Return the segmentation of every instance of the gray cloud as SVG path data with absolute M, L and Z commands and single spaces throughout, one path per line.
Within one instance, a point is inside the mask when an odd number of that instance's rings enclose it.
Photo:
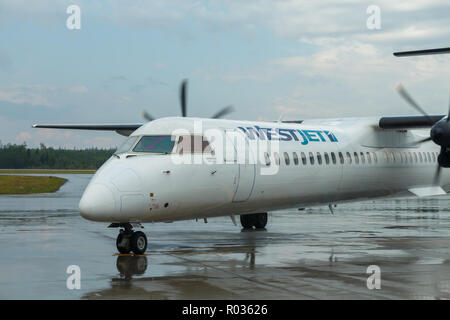
M 139 93 L 143 91 L 146 87 L 146 86 L 147 85 L 138 84 L 130 86 L 130 91 L 131 91 L 135 93 Z
M 112 76 L 111 75 L 110 80 L 117 81 L 123 81 L 127 80 L 126 76 L 122 75 L 118 75 L 116 76 Z
M 12 59 L 11 58 L 7 53 L 8 52 L 4 51 L 0 46 L 0 70 L 5 71 L 10 71 L 12 67 L 13 63 Z
M 162 81 L 148 77 L 147 80 L 151 85 L 161 85 L 166 86 L 169 84 L 166 82 Z

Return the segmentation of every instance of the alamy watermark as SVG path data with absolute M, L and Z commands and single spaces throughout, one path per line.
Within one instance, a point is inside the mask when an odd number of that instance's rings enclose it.
M 77 289 L 77 290 L 81 289 L 81 270 L 79 266 L 77 265 L 69 265 L 66 270 L 66 273 L 69 274 L 69 275 L 66 281 L 66 285 L 67 289 L 72 290 Z
M 380 30 L 381 28 L 381 10 L 379 6 L 375 5 L 371 5 L 367 7 L 366 12 L 369 15 L 366 21 L 366 25 L 369 30 Z
M 77 30 L 81 29 L 81 10 L 79 6 L 77 5 L 69 5 L 66 10 L 66 13 L 69 14 L 69 15 L 66 21 L 66 27 L 70 30 Z
M 368 278 L 366 283 L 369 290 L 377 289 L 377 290 L 381 289 L 381 270 L 379 266 L 375 265 L 371 265 L 367 267 L 366 273 L 371 275 Z

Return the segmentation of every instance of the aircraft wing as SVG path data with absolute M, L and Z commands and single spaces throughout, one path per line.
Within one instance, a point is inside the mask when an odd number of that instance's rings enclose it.
M 144 124 L 34 124 L 32 128 L 38 128 L 61 129 L 65 129 L 88 130 L 110 131 L 114 131 L 124 136 L 128 136 L 134 131 Z
M 433 126 L 438 121 L 445 117 L 445 115 L 432 115 L 428 116 L 406 116 L 388 117 L 384 117 L 380 118 L 379 123 L 379 127 L 383 129 L 412 129 L 429 128 Z

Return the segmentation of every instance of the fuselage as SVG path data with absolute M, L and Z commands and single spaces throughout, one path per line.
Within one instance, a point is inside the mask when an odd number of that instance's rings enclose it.
M 412 196 L 411 189 L 430 188 L 437 165 L 438 146 L 431 142 L 413 145 L 424 136 L 409 130 L 389 130 L 379 129 L 376 118 L 309 120 L 298 123 L 260 122 L 189 118 L 164 118 L 147 123 L 132 133 L 129 142 L 122 151 L 112 156 L 96 173 L 89 184 L 80 202 L 80 214 L 89 220 L 111 222 L 161 222 L 265 212 L 277 209 L 312 206 L 392 196 Z M 136 147 L 142 137 L 171 136 L 173 143 L 171 152 L 147 152 Z M 186 150 L 179 155 L 180 136 L 203 136 L 210 146 L 205 150 Z M 450 181 L 450 177 L 444 169 L 439 186 L 446 186 Z M 222 151 L 223 144 L 228 146 Z M 222 133 L 223 139 L 217 138 Z

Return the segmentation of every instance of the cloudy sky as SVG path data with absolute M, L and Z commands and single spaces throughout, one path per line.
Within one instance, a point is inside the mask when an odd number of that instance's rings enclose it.
M 296 119 L 417 114 L 396 94 L 395 87 L 400 81 L 429 113 L 442 114 L 447 112 L 450 93 L 450 55 L 406 58 L 394 58 L 392 51 L 450 46 L 450 4 L 449 0 L 367 1 L 356 0 L 280 1 L 254 0 L 204 1 L 170 0 L 130 1 L 0 0 L 0 139 L 2 143 L 26 143 L 31 146 L 45 145 L 66 147 L 117 146 L 124 138 L 114 133 L 86 132 L 31 129 L 32 123 L 140 123 L 142 110 L 146 109 L 155 117 L 180 115 L 178 91 L 181 79 L 189 78 L 188 115 L 208 117 L 225 105 L 233 104 L 237 111 L 227 117 L 231 119 L 275 120 L 284 112 L 285 119 Z M 67 6 L 77 4 L 81 10 L 81 30 L 71 30 L 66 27 Z M 367 8 L 372 5 L 380 7 L 381 29 L 367 29 Z

